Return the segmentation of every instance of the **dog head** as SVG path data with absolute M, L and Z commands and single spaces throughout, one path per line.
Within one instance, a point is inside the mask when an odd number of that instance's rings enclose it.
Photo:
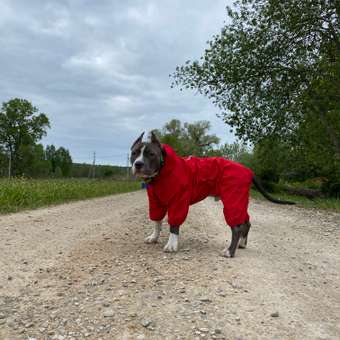
M 146 179 L 155 177 L 159 172 L 161 168 L 163 160 L 163 152 L 161 144 L 154 132 L 151 132 L 151 137 L 149 142 L 143 142 L 143 138 L 144 132 L 143 132 L 132 145 L 130 158 L 132 166 L 132 173 L 138 177 Z

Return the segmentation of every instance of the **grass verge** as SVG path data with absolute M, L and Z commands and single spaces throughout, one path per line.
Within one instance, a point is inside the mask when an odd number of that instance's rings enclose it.
M 319 198 L 309 199 L 305 197 L 301 196 L 291 195 L 284 193 L 274 193 L 270 194 L 276 198 L 284 200 L 292 201 L 306 208 L 311 208 L 328 210 L 332 210 L 336 212 L 340 213 L 340 199 L 332 198 Z M 262 199 L 266 200 L 258 191 L 251 189 L 251 197 L 258 199 Z
M 134 191 L 140 188 L 140 183 L 136 182 L 128 181 L 98 180 L 82 179 L 13 179 L 9 180 L 5 179 L 0 179 L 0 213 L 6 213 L 15 212 L 26 209 L 32 209 L 40 207 L 68 202 L 78 200 Z

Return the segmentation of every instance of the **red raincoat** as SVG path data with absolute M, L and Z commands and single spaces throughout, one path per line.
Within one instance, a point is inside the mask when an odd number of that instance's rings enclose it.
M 168 221 L 171 226 L 180 226 L 186 219 L 190 205 L 198 202 L 209 196 L 220 196 L 224 206 L 224 215 L 227 223 L 231 228 L 250 220 L 247 210 L 249 199 L 249 190 L 252 182 L 253 172 L 249 169 L 240 164 L 220 157 L 200 158 L 194 157 L 184 158 L 177 156 L 173 149 L 167 145 L 163 145 L 166 155 L 164 161 L 164 165 L 161 169 L 159 175 L 148 185 L 147 189 L 149 201 L 149 211 L 150 219 L 156 221 L 161 221 L 168 212 Z

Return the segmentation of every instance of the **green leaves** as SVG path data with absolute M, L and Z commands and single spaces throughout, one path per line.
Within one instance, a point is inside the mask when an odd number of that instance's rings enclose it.
M 304 115 L 305 92 L 316 78 L 328 78 L 331 74 L 319 65 L 323 59 L 330 63 L 339 57 L 339 15 L 333 2 L 320 0 L 312 1 L 289 0 L 284 2 L 276 0 L 237 1 L 234 9 L 227 8 L 231 23 L 224 26 L 220 34 L 213 37 L 200 62 L 194 61 L 176 69 L 173 75 L 173 85 L 194 88 L 211 99 L 221 110 L 225 122 L 235 128 L 236 136 L 254 143 L 269 135 L 280 135 L 284 138 L 289 138 L 296 130 Z
M 215 135 L 209 135 L 208 132 L 210 129 L 210 123 L 207 121 L 200 121 L 193 123 L 186 123 L 182 124 L 179 120 L 174 119 L 165 124 L 162 130 L 155 130 L 155 132 L 159 137 L 162 143 L 172 146 L 179 155 L 186 156 L 192 155 L 199 156 L 206 156 L 213 148 L 213 147 L 219 143 L 219 138 Z
M 39 113 L 38 109 L 32 105 L 29 101 L 22 99 L 16 98 L 4 103 L 3 104 L 0 113 L 0 145 L 11 158 L 12 174 L 17 175 L 23 173 L 25 165 L 25 160 L 33 158 L 32 153 L 36 143 L 46 134 L 46 130 L 49 126 L 49 121 L 47 117 L 44 113 Z
M 68 150 L 63 147 L 56 149 L 54 145 L 47 145 L 45 155 L 46 153 L 46 160 L 48 160 L 51 164 L 51 172 L 54 177 L 62 177 L 60 176 L 66 177 L 70 175 L 72 167 L 72 159 L 70 154 Z

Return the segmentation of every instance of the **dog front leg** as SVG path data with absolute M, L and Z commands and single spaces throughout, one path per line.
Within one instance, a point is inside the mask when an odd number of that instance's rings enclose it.
M 164 251 L 167 252 L 177 252 L 178 248 L 179 230 L 179 226 L 171 226 L 170 228 L 170 232 L 169 239 L 167 243 L 164 248 Z
M 149 236 L 145 238 L 145 243 L 151 244 L 152 243 L 157 243 L 159 238 L 162 224 L 162 221 L 156 221 L 155 224 L 153 233 Z

